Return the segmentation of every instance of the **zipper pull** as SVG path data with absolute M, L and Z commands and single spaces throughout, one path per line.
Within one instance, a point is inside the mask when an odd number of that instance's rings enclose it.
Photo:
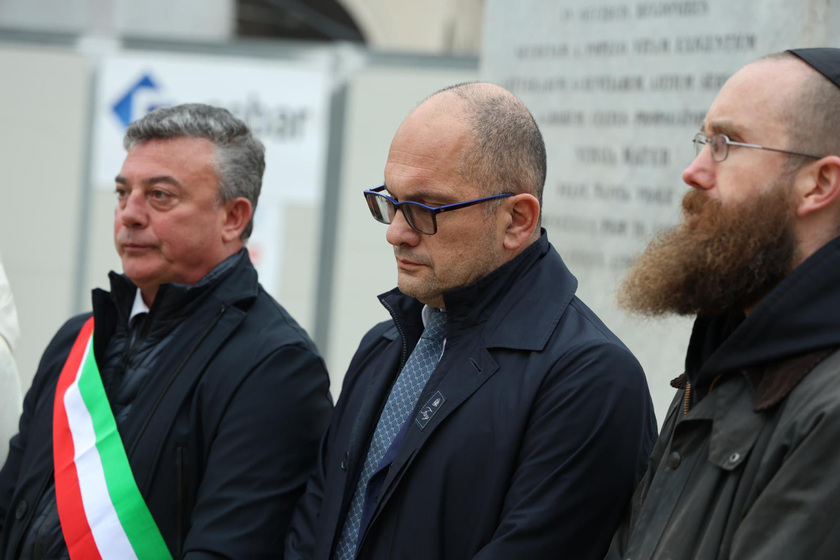
M 692 387 L 690 381 L 686 380 L 686 384 L 683 403 L 683 415 L 685 415 L 690 411 L 691 405 L 691 397 Z

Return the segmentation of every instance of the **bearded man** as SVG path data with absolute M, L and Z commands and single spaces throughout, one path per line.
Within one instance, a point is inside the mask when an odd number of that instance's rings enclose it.
M 679 390 L 671 406 L 645 476 L 612 543 L 608 559 L 816 559 L 840 557 L 840 535 L 835 527 L 840 508 L 840 384 L 840 174 L 840 49 L 798 49 L 765 57 L 743 68 L 724 85 L 694 140 L 698 155 L 682 176 L 693 190 L 684 197 L 684 222 L 654 240 L 626 278 L 620 298 L 626 308 L 649 315 L 697 314 L 686 358 L 685 373 L 671 383 Z

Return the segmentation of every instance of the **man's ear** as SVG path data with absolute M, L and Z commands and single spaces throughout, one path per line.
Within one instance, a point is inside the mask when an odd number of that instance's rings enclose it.
M 800 194 L 797 209 L 797 217 L 802 218 L 807 217 L 835 203 L 840 197 L 840 156 L 828 156 L 811 164 L 810 169 L 797 182 L 796 188 Z
M 503 205 L 507 212 L 507 217 L 503 243 L 506 249 L 515 251 L 523 248 L 532 237 L 538 226 L 540 214 L 540 204 L 536 197 L 530 194 L 522 193 L 504 200 Z
M 223 205 L 225 212 L 222 231 L 223 241 L 227 243 L 240 239 L 242 233 L 251 219 L 253 214 L 253 210 L 250 202 L 245 198 L 240 197 L 224 202 Z

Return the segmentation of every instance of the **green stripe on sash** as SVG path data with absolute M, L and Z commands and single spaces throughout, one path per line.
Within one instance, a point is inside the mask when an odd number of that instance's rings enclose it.
M 119 520 L 139 560 L 171 560 L 171 555 L 155 522 L 138 488 L 132 472 L 124 446 L 93 355 L 93 344 L 91 344 L 78 382 L 80 392 L 85 405 L 91 416 L 96 437 L 96 445 L 101 458 L 108 492 Z

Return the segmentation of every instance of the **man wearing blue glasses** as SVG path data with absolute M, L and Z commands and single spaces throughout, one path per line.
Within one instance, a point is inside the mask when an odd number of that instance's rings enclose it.
M 647 460 L 656 430 L 644 374 L 632 354 L 575 295 L 576 281 L 539 227 L 541 198 L 545 176 L 545 148 L 538 127 L 521 101 L 498 86 L 474 83 L 454 86 L 432 96 L 407 116 L 393 139 L 384 173 L 385 185 L 363 193 L 374 219 L 389 225 L 385 238 L 394 248 L 399 288 L 379 297 L 393 319 L 373 328 L 362 341 L 346 376 L 334 418 L 322 445 L 320 461 L 295 514 L 286 543 L 286 559 L 369 559 L 566 558 L 600 560 Z
M 766 57 L 740 70 L 726 83 L 709 110 L 701 130 L 694 138 L 697 155 L 682 177 L 692 189 L 683 199 L 684 222 L 655 239 L 628 277 L 623 294 L 627 307 L 651 315 L 670 313 L 697 315 L 687 354 L 684 373 L 672 383 L 678 390 L 651 458 L 650 466 L 608 554 L 610 560 L 692 559 L 743 560 L 840 558 L 840 477 L 840 286 L 840 49 L 819 48 L 795 50 Z

